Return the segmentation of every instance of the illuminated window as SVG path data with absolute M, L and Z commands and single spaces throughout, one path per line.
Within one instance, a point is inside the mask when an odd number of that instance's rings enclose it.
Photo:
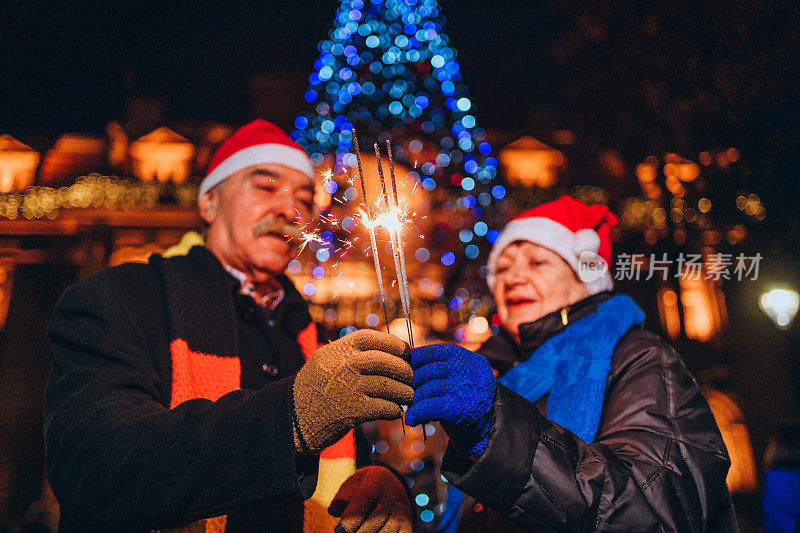
M 32 185 L 36 169 L 39 162 L 40 154 L 28 146 L 18 141 L 9 135 L 0 135 L 0 193 L 6 193 L 16 190 L 21 190 Z
M 130 150 L 133 166 L 133 172 L 136 177 L 144 181 L 157 180 L 163 182 L 170 180 L 176 183 L 181 183 L 189 177 L 191 167 L 191 163 L 195 153 L 195 148 L 189 141 L 168 128 L 162 127 L 140 138 L 131 145 Z
M 685 274 L 678 279 L 679 280 L 684 318 L 684 330 L 687 338 L 702 341 L 708 341 L 718 334 L 727 320 L 727 315 L 724 298 L 718 283 L 712 280 L 703 279 L 702 274 Z
M 564 155 L 557 150 L 529 136 L 525 136 L 503 148 L 499 155 L 500 162 L 504 169 L 509 184 L 530 187 L 537 187 L 548 188 L 556 184 L 558 177 L 558 173 L 565 161 Z
M 58 139 L 52 149 L 47 150 L 40 169 L 39 183 L 43 185 L 49 185 L 72 182 L 79 176 L 94 172 L 103 166 L 106 148 L 106 143 L 102 138 L 75 134 L 65 134 Z

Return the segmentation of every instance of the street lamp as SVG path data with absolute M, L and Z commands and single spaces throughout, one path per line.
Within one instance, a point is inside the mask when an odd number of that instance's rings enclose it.
M 776 325 L 779 329 L 784 330 L 789 328 L 798 310 L 798 305 L 800 302 L 800 297 L 796 291 L 784 289 L 774 289 L 761 295 L 759 303 L 761 308 L 765 313 Z

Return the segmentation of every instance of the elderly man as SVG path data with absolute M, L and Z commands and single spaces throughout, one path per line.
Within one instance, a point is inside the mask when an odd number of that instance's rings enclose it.
M 308 156 L 277 127 L 260 119 L 240 129 L 218 149 L 200 188 L 198 206 L 207 227 L 206 247 L 194 247 L 187 255 L 169 258 L 154 255 L 147 264 L 124 264 L 75 284 L 64 294 L 51 320 L 50 332 L 55 358 L 47 390 L 45 421 L 48 478 L 62 508 L 62 528 L 83 531 L 164 529 L 192 523 L 185 531 L 310 531 L 332 529 L 337 523 L 327 512 L 342 516 L 341 525 L 350 531 L 374 532 L 385 525 L 397 531 L 411 532 L 410 504 L 402 483 L 387 469 L 373 465 L 356 471 L 354 427 L 367 420 L 400 418 L 400 405 L 413 399 L 407 346 L 393 335 L 361 330 L 320 348 L 305 302 L 283 273 L 296 248 L 290 237 L 314 218 L 314 172 Z
M 617 221 L 605 206 L 589 206 L 567 196 L 525 212 L 505 227 L 490 253 L 488 279 L 504 329 L 481 347 L 479 355 L 448 343 L 421 348 L 412 352 L 415 398 L 405 417 L 410 425 L 439 419 L 451 439 L 441 469 L 452 485 L 441 529 L 451 531 L 559 530 L 564 531 L 736 531 L 736 524 L 725 480 L 730 461 L 708 406 L 677 354 L 659 337 L 640 328 L 645 315 L 628 296 L 611 294 L 612 282 L 609 272 L 586 267 L 611 261 L 611 228 Z M 496 381 L 490 363 L 500 375 Z

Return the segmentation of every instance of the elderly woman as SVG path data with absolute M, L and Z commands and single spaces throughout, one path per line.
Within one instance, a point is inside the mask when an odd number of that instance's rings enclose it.
M 617 220 L 605 206 L 590 206 L 566 196 L 523 213 L 504 228 L 489 257 L 489 282 L 503 326 L 502 332 L 485 343 L 477 354 L 448 343 L 416 349 L 412 355 L 415 398 L 405 417 L 409 425 L 440 420 L 450 439 L 441 472 L 453 483 L 440 530 L 457 531 L 559 530 L 564 531 L 737 531 L 736 521 L 725 481 L 730 461 L 708 405 L 678 355 L 659 337 L 640 328 L 645 315 L 629 297 L 613 293 L 609 272 L 595 267 L 611 262 L 611 229 Z

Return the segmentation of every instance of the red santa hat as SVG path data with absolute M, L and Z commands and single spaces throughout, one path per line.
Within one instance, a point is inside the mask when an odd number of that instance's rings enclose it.
M 206 192 L 226 179 L 233 174 L 250 166 L 268 163 L 280 164 L 304 173 L 313 183 L 314 179 L 314 170 L 310 159 L 301 146 L 296 143 L 279 127 L 262 119 L 257 119 L 239 129 L 218 148 L 211 160 L 206 176 L 200 184 L 198 196 L 202 196 Z
M 488 261 L 488 274 L 487 279 L 490 289 L 494 289 L 497 259 L 507 246 L 518 241 L 528 241 L 547 248 L 562 257 L 573 269 L 592 295 L 614 287 L 608 266 L 611 262 L 611 228 L 617 224 L 617 217 L 604 205 L 588 205 L 576 199 L 565 195 L 556 200 L 541 205 L 524 212 L 506 225 L 500 234 L 491 251 Z

